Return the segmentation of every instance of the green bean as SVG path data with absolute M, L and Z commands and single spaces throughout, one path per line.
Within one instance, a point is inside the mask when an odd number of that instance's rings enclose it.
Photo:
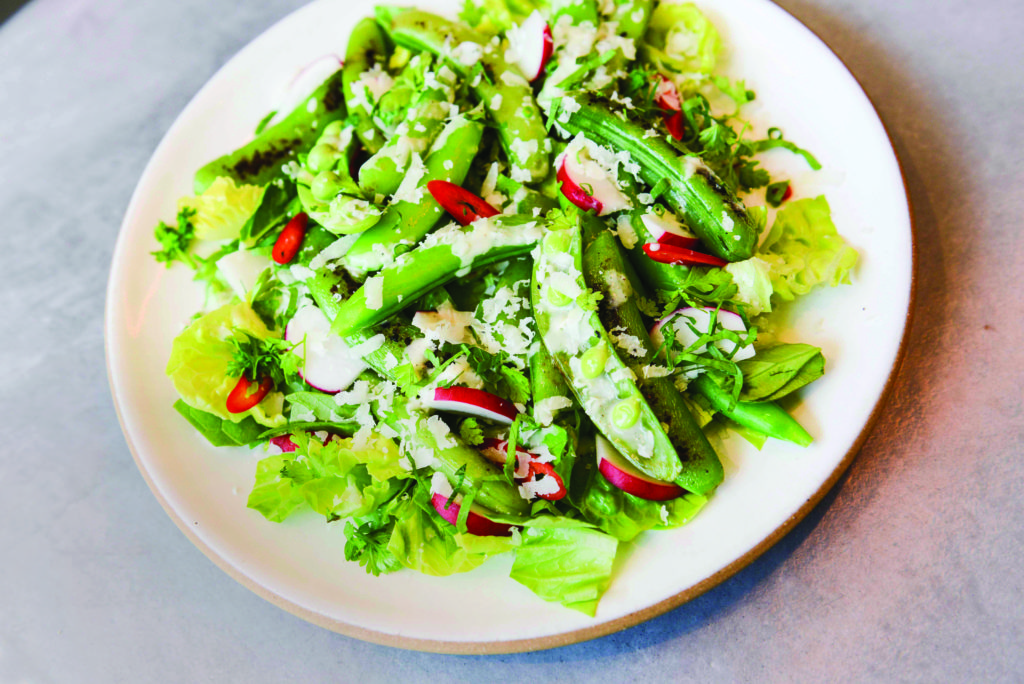
M 453 224 L 435 233 L 414 249 L 400 256 L 396 262 L 365 282 L 361 288 L 339 306 L 332 325 L 332 332 L 345 336 L 374 325 L 403 308 L 403 301 L 410 302 L 430 290 L 446 283 L 461 273 L 529 252 L 540 238 L 541 229 L 537 224 L 522 217 L 498 216 L 491 219 L 482 219 L 464 227 Z
M 574 213 L 556 220 L 549 228 L 535 263 L 532 291 L 532 299 L 538 330 L 545 346 L 553 357 L 587 415 L 623 456 L 647 475 L 663 481 L 674 481 L 682 471 L 680 460 L 667 434 L 634 381 L 632 372 L 613 351 L 613 343 L 591 306 L 585 306 L 588 295 L 582 273 L 582 243 L 579 216 Z
M 721 483 L 723 476 L 722 466 L 713 448 L 687 408 L 671 377 L 654 375 L 648 378 L 650 368 L 656 373 L 663 368 L 656 364 L 658 350 L 650 339 L 626 273 L 625 262 L 614 235 L 606 230 L 600 230 L 585 250 L 582 263 L 585 280 L 590 287 L 603 295 L 598 310 L 602 325 L 609 331 L 620 331 L 616 340 L 623 360 L 639 379 L 641 391 L 653 411 L 666 430 L 680 458 L 682 469 L 675 482 L 689 491 L 700 494 L 706 493 Z
M 379 223 L 364 232 L 345 256 L 344 263 L 348 270 L 360 276 L 379 269 L 394 261 L 396 256 L 413 248 L 444 216 L 445 212 L 426 189 L 426 184 L 433 180 L 443 180 L 461 185 L 478 149 L 483 131 L 483 124 L 459 117 L 448 123 L 434 144 L 423 164 L 422 172 L 418 179 L 414 177 L 415 186 L 407 196 L 398 197 L 387 207 Z M 403 182 L 410 182 L 411 170 Z
M 228 177 L 241 184 L 264 185 L 281 175 L 283 166 L 311 147 L 324 127 L 345 117 L 346 113 L 345 103 L 342 94 L 342 72 L 339 71 L 327 78 L 316 90 L 281 121 L 267 128 L 252 141 L 232 152 L 208 163 L 197 171 L 194 177 L 194 191 L 200 195 L 218 176 Z
M 383 145 L 385 141 L 372 120 L 373 103 L 370 102 L 366 88 L 361 79 L 366 72 L 377 66 L 382 67 L 387 62 L 388 52 L 386 37 L 377 22 L 370 18 L 365 18 L 356 25 L 350 35 L 345 57 L 345 64 L 342 71 L 344 99 L 349 112 L 356 120 L 356 133 L 365 148 L 371 153 L 377 152 Z
M 739 424 L 771 437 L 791 442 L 806 447 L 814 440 L 798 422 L 774 402 L 733 402 L 731 394 L 723 389 L 708 374 L 701 374 L 689 385 L 708 399 L 714 409 Z

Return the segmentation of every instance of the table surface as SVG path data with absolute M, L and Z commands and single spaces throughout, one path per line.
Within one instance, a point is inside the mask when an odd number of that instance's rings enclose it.
M 635 628 L 587 643 L 533 654 L 469 658 L 405 652 L 352 640 L 308 624 L 252 594 L 213 565 L 173 525 L 141 478 L 123 439 L 109 393 L 103 357 L 103 307 L 109 262 L 121 219 L 134 185 L 151 153 L 180 110 L 216 69 L 253 37 L 301 4 L 301 0 L 230 2 L 226 0 L 34 0 L 0 26 L 0 262 L 5 341 L 0 348 L 0 442 L 6 445 L 0 475 L 0 682 L 426 680 L 441 676 L 456 680 L 622 681 L 635 676 L 678 681 L 1008 681 L 1024 677 L 1024 439 L 1024 352 L 1017 345 L 1024 316 L 1024 238 L 1024 169 L 1020 111 L 1024 110 L 1024 6 L 1014 0 L 781 0 L 781 4 L 831 45 L 875 101 L 904 166 L 916 220 L 919 265 L 917 299 L 906 358 L 880 420 L 847 474 L 806 520 L 749 568 L 691 603 Z

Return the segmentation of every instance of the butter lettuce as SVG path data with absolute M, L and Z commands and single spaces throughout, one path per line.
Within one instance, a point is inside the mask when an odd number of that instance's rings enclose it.
M 771 278 L 771 266 L 765 261 L 757 257 L 746 260 L 727 264 L 724 268 L 732 277 L 733 282 L 738 289 L 732 299 L 747 306 L 746 313 L 750 316 L 755 316 L 761 313 L 768 313 L 772 311 L 771 300 L 773 289 Z
M 191 407 L 229 421 L 238 423 L 251 416 L 257 423 L 269 427 L 276 427 L 286 422 L 283 413 L 283 393 L 271 391 L 258 405 L 247 411 L 235 414 L 226 409 L 227 397 L 238 382 L 237 377 L 229 377 L 227 371 L 235 350 L 230 340 L 235 339 L 244 340 L 243 330 L 258 338 L 263 339 L 278 336 L 267 329 L 260 317 L 244 302 L 234 302 L 201 316 L 174 339 L 166 370 L 182 400 Z
M 522 532 L 522 543 L 517 549 L 510 576 L 546 601 L 556 602 L 594 617 L 599 600 L 610 583 L 612 570 L 619 542 L 585 521 L 564 517 L 544 517 L 529 520 Z
M 263 458 L 257 466 L 255 485 L 248 499 L 248 507 L 258 511 L 271 521 L 281 522 L 304 503 L 330 521 L 349 516 L 358 517 L 368 515 L 397 493 L 399 484 L 395 479 L 376 479 L 370 468 L 379 463 L 398 462 L 398 447 L 392 440 L 375 435 L 363 445 L 357 445 L 354 439 L 334 439 L 323 444 L 319 438 L 300 431 L 290 437 L 297 447 L 295 452 Z
M 829 204 L 824 196 L 791 201 L 777 214 L 769 234 L 759 249 L 758 257 L 769 264 L 771 281 L 775 293 L 783 300 L 793 300 L 796 296 L 805 294 L 820 283 L 832 286 L 850 282 L 850 273 L 857 263 L 858 254 L 838 233 L 831 217 Z
M 642 56 L 655 65 L 662 74 L 674 81 L 681 90 L 688 91 L 708 77 L 714 69 L 723 44 L 720 35 L 710 20 L 692 3 L 664 1 L 657 3 L 640 46 Z
M 402 566 L 433 576 L 444 576 L 469 571 L 477 567 L 490 557 L 493 548 L 477 549 L 471 544 L 461 543 L 455 527 L 441 518 L 430 505 L 428 487 L 421 483 L 413 495 L 398 505 L 392 512 L 394 525 L 387 549 Z M 507 549 L 501 548 L 499 553 Z
M 233 179 L 219 176 L 201 195 L 181 198 L 178 205 L 179 212 L 186 208 L 195 211 L 192 221 L 195 231 L 195 237 L 202 240 L 236 240 L 241 236 L 241 232 L 262 202 L 265 187 L 246 185 L 236 185 Z

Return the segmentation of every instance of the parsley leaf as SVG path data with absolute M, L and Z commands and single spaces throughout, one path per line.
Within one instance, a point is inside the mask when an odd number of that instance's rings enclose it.
M 402 567 L 397 558 L 389 551 L 388 546 L 394 524 L 393 519 L 380 507 L 358 526 L 352 522 L 346 523 L 345 531 L 346 541 L 344 552 L 346 560 L 359 562 L 369 574 L 377 576 L 395 571 Z
M 460 436 L 465 443 L 470 446 L 476 446 L 481 444 L 484 438 L 482 430 L 476 418 L 469 417 L 463 420 L 460 426 Z
M 189 207 L 184 207 L 178 212 L 176 225 L 172 226 L 160 220 L 153 234 L 162 248 L 151 253 L 157 262 L 165 263 L 169 268 L 174 261 L 179 261 L 194 269 L 198 266 L 196 259 L 188 253 L 195 236 L 195 229 L 192 219 L 196 213 L 196 209 Z
M 297 375 L 300 362 L 299 356 L 291 353 L 295 346 L 285 340 L 277 339 L 262 339 L 254 336 L 247 331 L 241 330 L 243 338 L 233 337 L 230 341 L 234 348 L 232 359 L 228 366 L 227 373 L 228 377 L 238 377 L 244 374 L 248 380 L 255 382 L 269 376 L 276 387 L 283 387 L 287 382 L 288 377 Z

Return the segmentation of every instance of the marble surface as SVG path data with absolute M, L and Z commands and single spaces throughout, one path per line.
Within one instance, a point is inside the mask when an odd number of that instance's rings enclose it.
M 312 626 L 257 597 L 222 573 L 181 535 L 146 487 L 122 438 L 107 386 L 103 355 L 103 308 L 108 266 L 121 218 L 143 165 L 181 108 L 216 69 L 254 36 L 299 5 L 300 1 L 33 0 L 0 26 L 0 294 L 5 327 L 0 353 L 0 444 L 0 682 L 419 681 L 442 677 L 459 681 L 621 681 L 641 677 L 658 681 L 1019 681 L 1024 675 L 1024 449 L 1022 319 L 1024 149 L 1019 112 L 1024 109 L 1024 6 L 1012 0 L 784 0 L 780 2 L 832 46 L 864 86 L 887 124 L 906 173 L 918 229 L 918 292 L 907 356 L 881 419 L 845 477 L 805 521 L 754 564 L 703 597 L 645 624 L 592 642 L 534 654 L 466 658 L 414 653 L 359 642 Z

